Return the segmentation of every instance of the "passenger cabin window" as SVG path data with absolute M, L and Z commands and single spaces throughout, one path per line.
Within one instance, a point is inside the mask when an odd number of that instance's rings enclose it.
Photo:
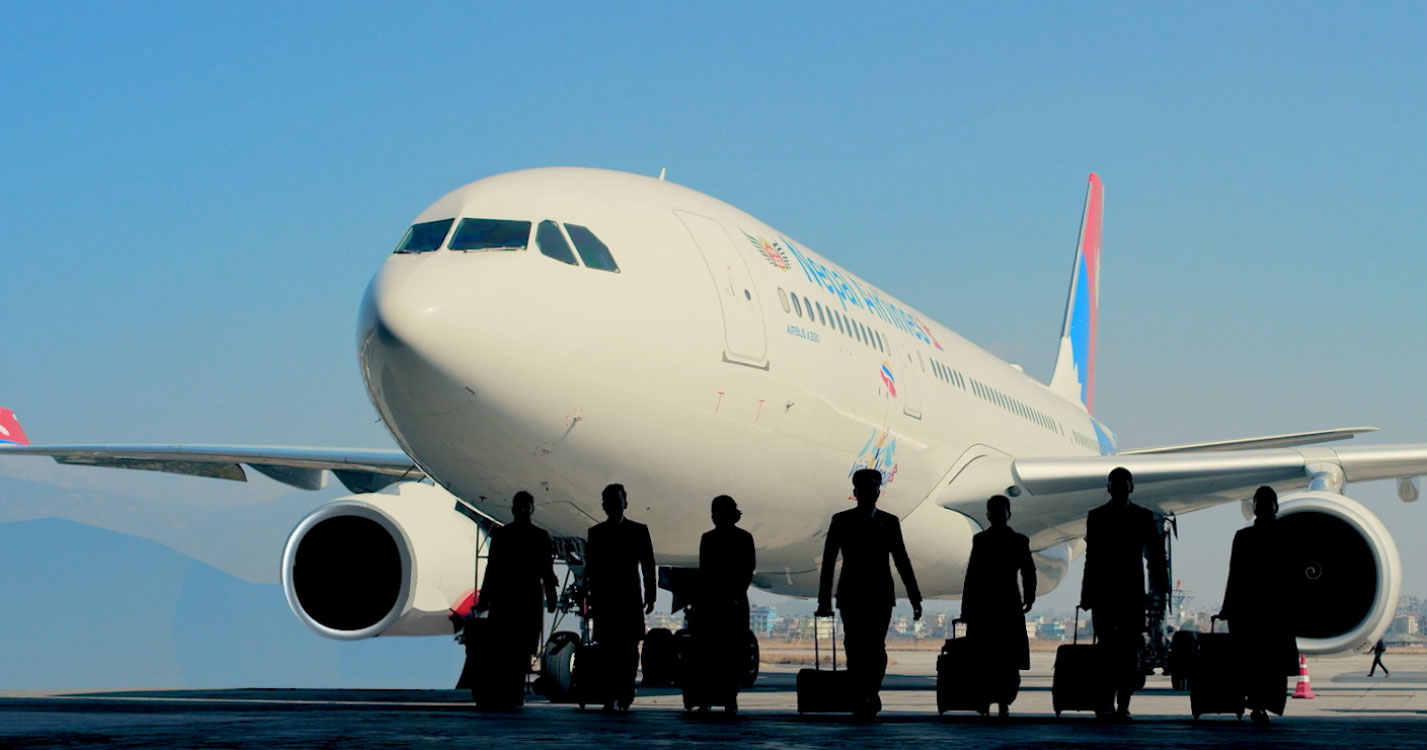
M 455 219 L 444 219 L 435 221 L 419 223 L 411 226 L 398 244 L 395 253 L 419 253 L 433 251 L 441 247 Z
M 802 306 L 799 299 L 795 293 L 791 297 L 794 310 L 797 316 L 801 318 L 803 314 L 802 311 Z
M 602 242 L 587 228 L 583 226 L 566 223 L 565 228 L 584 262 L 587 267 L 618 273 L 620 269 L 611 254 L 607 246 Z
M 577 266 L 578 262 L 573 251 L 557 225 L 554 221 L 546 220 L 539 224 L 536 234 L 537 247 L 543 255 L 568 264 Z
M 468 252 L 479 251 L 514 251 L 526 249 L 530 234 L 531 222 L 526 221 L 466 218 L 461 220 L 449 243 L 449 249 Z

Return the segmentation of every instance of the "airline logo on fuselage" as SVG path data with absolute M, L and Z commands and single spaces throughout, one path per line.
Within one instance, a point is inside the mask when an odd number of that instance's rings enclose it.
M 849 479 L 856 471 L 866 468 L 876 469 L 882 473 L 881 487 L 885 487 L 894 480 L 898 470 L 898 465 L 895 459 L 897 444 L 896 438 L 891 436 L 889 429 L 883 428 L 874 431 L 858 455 L 848 473 Z
M 888 362 L 884 361 L 881 366 L 880 371 L 881 380 L 891 396 L 895 397 L 897 393 L 895 386 L 895 378 L 891 370 Z
M 758 250 L 761 257 L 771 265 L 779 270 L 786 271 L 791 270 L 791 263 L 786 254 L 775 241 L 771 241 L 761 237 L 755 237 L 746 232 L 742 232 L 745 236 Z
M 769 263 L 783 270 L 789 270 L 775 261 L 765 248 L 769 248 L 786 263 L 785 247 L 805 273 L 807 280 L 837 298 L 844 312 L 853 308 L 873 314 L 885 322 L 939 350 L 944 348 L 920 319 L 881 297 L 875 290 L 869 290 L 854 277 L 809 257 L 784 237 L 777 241 L 768 241 L 743 232 Z

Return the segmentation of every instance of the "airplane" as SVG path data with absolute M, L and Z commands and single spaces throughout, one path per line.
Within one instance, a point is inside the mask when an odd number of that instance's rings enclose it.
M 401 451 L 208 445 L 5 445 L 4 454 L 47 455 L 62 463 L 164 471 L 234 480 L 246 479 L 244 466 L 297 488 L 321 489 L 329 471 L 354 494 L 321 506 L 296 525 L 282 553 L 282 580 L 292 612 L 311 630 L 333 639 L 452 634 L 451 613 L 469 600 L 479 563 L 472 553 L 491 524 L 510 521 L 509 497 L 522 488 L 536 494 L 535 522 L 551 533 L 565 560 L 578 567 L 585 530 L 601 519 L 600 490 L 615 481 L 628 487 L 631 516 L 649 525 L 665 583 L 677 589 L 678 571 L 695 566 L 710 498 L 724 493 L 736 498 L 758 546 L 755 585 L 773 593 L 814 596 L 829 516 L 849 506 L 851 473 L 870 466 L 883 472 L 882 508 L 899 516 L 924 595 L 955 599 L 961 592 L 972 536 L 981 529 L 986 498 L 1001 493 L 1013 498 L 1017 530 L 1030 536 L 1042 594 L 1057 587 L 1084 546 L 1086 513 L 1104 502 L 1108 471 L 1123 465 L 1136 477 L 1133 501 L 1165 516 L 1249 499 L 1257 486 L 1270 484 L 1281 493 L 1281 524 L 1297 538 L 1290 596 L 1313 605 L 1314 617 L 1290 619 L 1303 653 L 1318 654 L 1365 648 L 1384 634 L 1396 607 L 1403 570 L 1393 538 L 1375 514 L 1343 493 L 1347 483 L 1398 478 L 1401 499 L 1417 499 L 1417 476 L 1427 471 L 1427 444 L 1324 446 L 1375 429 L 1362 426 L 1120 452 L 1115 434 L 1094 416 L 1104 187 L 1090 174 L 1052 378 L 1042 383 L 762 221 L 713 197 L 659 178 L 588 168 L 540 168 L 490 176 L 451 191 L 420 212 L 364 291 L 355 336 L 366 391 Z

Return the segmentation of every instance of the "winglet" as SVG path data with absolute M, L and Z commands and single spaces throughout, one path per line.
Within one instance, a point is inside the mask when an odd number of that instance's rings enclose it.
M 1075 256 L 1071 282 L 1056 362 L 1050 385 L 1051 390 L 1065 398 L 1082 404 L 1088 412 L 1093 413 L 1097 340 L 1102 225 L 1104 196 L 1103 185 L 1098 175 L 1091 173 Z
M 10 409 L 0 408 L 0 444 L 29 445 L 30 442 L 14 414 Z

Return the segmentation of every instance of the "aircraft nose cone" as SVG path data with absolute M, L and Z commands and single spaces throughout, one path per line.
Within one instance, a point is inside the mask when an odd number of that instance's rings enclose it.
M 454 357 L 461 349 L 459 331 L 448 325 L 436 291 L 428 282 L 437 269 L 425 258 L 403 257 L 385 264 L 368 285 L 359 310 L 357 333 L 362 374 L 370 396 L 385 420 L 395 431 L 402 418 L 428 416 L 451 411 L 466 402 L 471 394 L 462 386 Z

